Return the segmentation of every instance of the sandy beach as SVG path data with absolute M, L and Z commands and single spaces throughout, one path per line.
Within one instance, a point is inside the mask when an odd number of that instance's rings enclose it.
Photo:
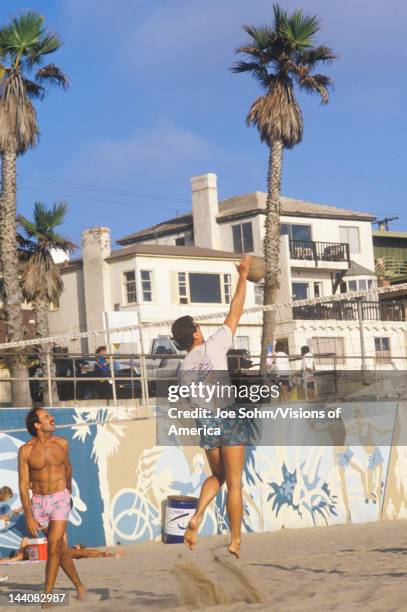
M 89 591 L 88 601 L 77 602 L 67 580 L 61 573 L 57 581 L 57 590 L 70 592 L 70 606 L 88 610 L 112 609 L 116 612 L 131 610 L 184 610 L 197 608 L 242 611 L 247 609 L 288 611 L 329 610 L 407 610 L 407 604 L 403 586 L 407 576 L 407 521 L 384 521 L 379 523 L 290 530 L 285 529 L 278 532 L 246 535 L 243 540 L 242 559 L 235 562 L 225 550 L 227 536 L 203 537 L 192 553 L 182 546 L 148 542 L 126 547 L 126 556 L 122 558 L 82 560 L 76 563 L 80 574 Z M 1 589 L 2 593 L 19 589 L 38 590 L 43 580 L 44 565 L 39 563 L 31 565 L 2 566 L 1 575 L 9 575 L 9 584 Z

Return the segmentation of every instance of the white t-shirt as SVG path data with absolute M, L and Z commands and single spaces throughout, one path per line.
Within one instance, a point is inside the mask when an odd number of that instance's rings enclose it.
M 230 381 L 228 373 L 227 352 L 232 346 L 233 335 L 230 328 L 224 324 L 217 330 L 202 344 L 196 347 L 189 352 L 184 359 L 181 365 L 178 373 L 180 384 L 185 385 L 189 385 L 193 382 L 197 383 L 202 382 L 209 386 L 218 384 L 223 385 L 230 385 Z M 206 408 L 213 411 L 217 408 L 223 408 L 232 403 L 228 396 L 219 397 L 215 395 L 210 403 L 204 401 L 194 400 L 194 405 Z
M 314 370 L 315 362 L 314 358 L 311 352 L 307 352 L 309 353 L 304 354 L 302 358 L 302 369 L 304 378 L 308 378 L 312 377 L 312 371 Z
M 202 344 L 194 348 L 187 354 L 182 363 L 180 369 L 181 373 L 192 370 L 198 370 L 203 374 L 210 372 L 212 370 L 227 371 L 228 367 L 226 353 L 232 346 L 233 337 L 231 329 L 225 324 L 218 329 Z

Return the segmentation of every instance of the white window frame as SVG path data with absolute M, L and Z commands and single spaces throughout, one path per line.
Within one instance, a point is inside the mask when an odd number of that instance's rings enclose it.
M 129 306 L 134 305 L 138 303 L 137 298 L 137 292 L 138 294 L 137 287 L 137 274 L 135 269 L 131 269 L 127 270 L 122 271 L 122 281 L 123 301 L 123 305 L 125 306 Z M 136 297 L 136 301 L 129 301 L 128 298 L 127 283 L 126 278 L 126 274 L 130 274 L 128 273 L 133 273 L 134 275 L 134 281 Z
M 360 227 L 358 226 L 345 225 L 343 226 L 339 226 L 339 233 L 340 241 L 349 245 L 349 253 L 352 254 L 360 254 L 361 252 L 361 246 Z M 342 241 L 341 234 L 341 230 L 348 230 L 351 229 L 355 229 L 357 230 L 358 240 L 358 250 L 352 250 L 351 247 L 350 242 L 346 240 Z
M 153 270 L 149 269 L 140 269 L 139 279 L 140 285 L 140 292 L 142 303 L 147 304 L 153 304 L 156 302 L 155 295 L 156 295 L 155 290 L 155 275 Z M 143 282 L 147 282 L 142 280 L 142 274 L 143 272 L 147 272 L 150 274 L 151 294 L 151 300 L 145 300 L 144 297 Z
M 231 273 L 212 272 L 192 271 L 177 271 L 177 275 L 176 279 L 177 285 L 177 303 L 182 305 L 189 304 L 201 306 L 209 306 L 223 304 L 231 304 L 233 290 L 232 277 Z M 217 275 L 220 281 L 221 297 L 221 302 L 191 302 L 190 289 L 189 274 L 198 274 Z M 225 277 L 230 276 L 230 302 L 226 302 L 225 289 Z M 185 296 L 180 294 L 180 275 L 185 275 L 185 280 L 186 294 Z M 181 302 L 181 298 L 185 298 L 186 301 Z
M 240 227 L 240 234 L 242 246 L 242 251 L 234 251 L 234 252 L 243 254 L 250 253 L 254 253 L 254 240 L 253 223 L 252 221 L 243 221 L 240 223 L 236 223 L 232 225 L 231 224 L 232 234 L 233 251 L 234 249 L 234 241 L 233 232 L 234 232 L 233 228 L 236 227 Z M 250 250 L 245 250 L 244 240 L 243 235 L 243 225 L 250 225 L 251 227 L 252 239 L 252 246 L 253 248 Z
M 375 356 L 376 364 L 384 365 L 388 365 L 391 363 L 392 351 L 392 347 L 391 336 L 375 336 L 374 338 L 375 352 Z M 377 351 L 376 345 L 376 341 L 379 340 L 381 345 L 383 339 L 388 340 L 389 347 L 388 351 L 381 349 Z
M 307 285 L 308 287 L 308 296 L 305 298 L 296 298 L 299 300 L 305 299 L 309 299 L 310 297 L 310 281 L 296 280 L 292 280 L 291 283 L 291 294 L 292 300 L 296 299 L 294 297 L 293 284 L 300 284 Z
M 300 223 L 289 221 L 282 221 L 284 220 L 280 221 L 280 227 L 281 229 L 281 225 L 286 225 L 290 228 L 288 234 L 280 234 L 283 235 L 287 235 L 290 242 L 291 241 L 295 241 L 295 239 L 291 237 L 292 233 L 291 227 L 294 225 L 299 226 L 305 226 L 310 228 L 310 232 L 311 236 L 310 242 L 314 242 L 313 233 L 314 235 L 314 229 L 312 224 L 303 222 L 304 223 L 298 222 Z M 298 241 L 301 242 L 308 242 L 306 241 Z
M 313 294 L 314 298 L 321 297 L 325 296 L 324 295 L 324 283 L 321 281 L 313 281 Z M 315 286 L 318 285 L 320 289 L 320 295 L 318 296 L 315 295 Z
M 233 296 L 232 295 L 232 277 L 231 273 L 223 273 L 222 275 L 223 279 L 222 288 L 222 302 L 226 304 L 230 304 Z M 229 300 L 226 299 L 227 293 L 226 288 L 228 288 L 229 296 Z M 228 281 L 227 279 L 228 276 Z

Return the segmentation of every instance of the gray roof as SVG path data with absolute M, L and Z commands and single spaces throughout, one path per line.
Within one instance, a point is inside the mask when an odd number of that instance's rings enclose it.
M 376 277 L 377 276 L 376 272 L 365 267 L 351 260 L 350 266 L 346 272 L 345 276 L 372 276 Z
M 361 212 L 290 198 L 282 196 L 281 203 L 282 215 L 287 216 L 309 217 L 366 221 L 374 221 L 375 217 L 367 212 Z M 220 223 L 235 219 L 261 214 L 265 214 L 267 193 L 257 191 L 225 200 L 219 201 L 219 214 L 216 219 Z M 193 229 L 193 217 L 190 212 L 181 216 L 167 220 L 134 233 L 122 237 L 117 240 L 117 244 L 124 245 L 173 234 L 185 232 Z
M 136 244 L 112 251 L 110 256 L 105 260 L 109 262 L 116 259 L 128 257 L 135 255 L 170 256 L 170 257 L 191 258 L 218 259 L 230 259 L 236 261 L 242 256 L 232 252 L 192 246 L 157 245 L 153 244 L 137 243 Z
M 184 215 L 162 222 L 139 231 L 125 236 L 117 240 L 116 242 L 121 245 L 125 245 L 137 241 L 145 240 L 168 234 L 174 234 L 174 233 L 187 231 L 192 229 L 193 225 L 192 212 Z

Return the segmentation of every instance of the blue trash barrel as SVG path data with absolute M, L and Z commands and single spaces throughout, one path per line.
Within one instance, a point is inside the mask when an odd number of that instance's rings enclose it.
M 196 509 L 199 498 L 187 496 L 168 496 L 165 518 L 164 543 L 182 543 L 184 538 L 184 533 L 187 527 L 189 521 Z

